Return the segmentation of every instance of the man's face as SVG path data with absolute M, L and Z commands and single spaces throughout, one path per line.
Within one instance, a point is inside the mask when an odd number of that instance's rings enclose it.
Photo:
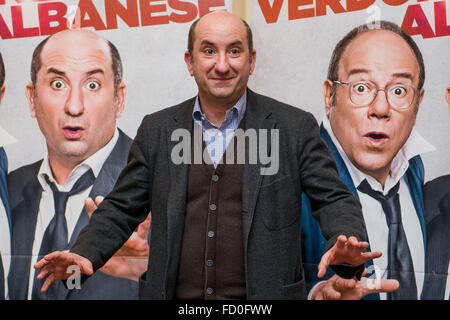
M 202 18 L 198 23 L 195 29 L 195 38 L 192 57 L 187 50 L 185 56 L 185 60 L 190 74 L 194 77 L 198 87 L 200 99 L 203 104 L 226 104 L 235 103 L 244 93 L 246 89 L 249 76 L 254 70 L 256 54 L 254 50 L 250 53 L 248 47 L 246 28 L 240 19 L 229 13 L 221 11 L 217 11 Z
M 418 105 L 421 101 L 423 96 L 423 88 L 418 96 L 416 95 L 412 104 L 408 109 L 399 111 L 390 107 L 384 91 L 379 91 L 375 99 L 369 106 L 356 106 L 350 101 L 348 85 L 338 85 L 336 93 L 336 105 L 331 107 L 331 81 L 326 81 L 324 85 L 324 91 L 327 115 L 329 115 L 332 129 L 350 160 L 361 171 L 373 177 L 383 184 L 389 173 L 392 160 L 408 138 L 415 123 Z M 381 30 L 365 32 L 357 36 L 346 48 L 339 63 L 338 80 L 345 82 L 362 81 L 371 81 L 381 88 L 395 84 L 403 84 L 417 88 L 418 82 L 419 67 L 413 51 L 401 37 L 389 31 Z
M 90 31 L 71 31 L 62 32 L 49 39 L 41 54 L 41 67 L 37 74 L 36 85 L 28 84 L 26 91 L 30 107 L 31 115 L 37 119 L 40 128 L 46 140 L 50 160 L 57 158 L 70 163 L 80 163 L 100 149 L 109 141 L 114 133 L 116 125 L 116 118 L 120 117 L 124 106 L 125 86 L 122 82 L 119 86 L 115 95 L 114 80 L 110 51 L 106 42 Z

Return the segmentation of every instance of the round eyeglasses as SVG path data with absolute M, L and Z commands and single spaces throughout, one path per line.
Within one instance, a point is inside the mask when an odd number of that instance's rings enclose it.
M 381 89 L 377 85 L 370 81 L 366 81 L 344 82 L 335 80 L 333 83 L 349 86 L 349 96 L 352 103 L 359 106 L 365 106 L 371 104 L 375 99 L 379 91 L 384 91 L 387 100 L 390 106 L 395 109 L 402 110 L 408 109 L 411 106 L 416 94 L 419 94 L 419 90 L 408 85 L 402 84 L 394 84 Z

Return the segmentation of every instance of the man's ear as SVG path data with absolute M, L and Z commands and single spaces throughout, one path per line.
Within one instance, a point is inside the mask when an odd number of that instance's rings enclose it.
M 5 86 L 2 86 L 0 89 L 0 104 L 4 96 L 5 90 Z
M 25 93 L 28 101 L 30 113 L 32 118 L 34 118 L 36 117 L 35 104 L 34 97 L 35 99 L 35 88 L 33 84 L 31 82 L 26 85 Z
M 116 90 L 116 102 L 115 100 L 116 106 L 116 119 L 120 118 L 125 106 L 126 88 L 126 84 L 123 82 L 121 82 L 118 86 Z
M 418 108 L 422 102 L 424 95 L 424 89 L 422 88 L 419 93 L 419 97 Z
M 190 50 L 186 50 L 184 55 L 184 59 L 188 70 L 191 76 L 193 76 L 193 67 L 192 62 L 193 64 L 193 59 L 189 51 Z
M 323 86 L 323 93 L 325 108 L 326 115 L 329 117 L 331 112 L 331 109 L 333 105 L 333 83 L 328 79 L 324 81 Z
M 257 50 L 253 49 L 251 55 L 251 62 L 250 75 L 252 74 L 255 68 L 256 58 L 256 51 Z

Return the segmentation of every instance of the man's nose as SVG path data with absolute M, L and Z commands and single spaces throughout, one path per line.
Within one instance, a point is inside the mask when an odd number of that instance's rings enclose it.
M 369 106 L 368 111 L 368 117 L 386 118 L 390 118 L 391 112 L 391 108 L 387 99 L 386 91 L 383 89 L 379 89 L 376 94 L 375 98 Z
M 67 99 L 65 107 L 65 111 L 66 113 L 71 115 L 72 116 L 78 116 L 84 113 L 84 97 L 82 89 L 78 87 L 72 87 L 70 90 L 69 95 Z
M 226 53 L 220 53 L 218 56 L 215 66 L 215 70 L 220 73 L 227 73 L 229 70 L 229 62 L 228 57 Z

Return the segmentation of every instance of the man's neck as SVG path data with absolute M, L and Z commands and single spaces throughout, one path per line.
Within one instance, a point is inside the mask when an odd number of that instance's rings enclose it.
M 206 116 L 211 123 L 218 127 L 222 124 L 226 117 L 226 112 L 234 106 L 239 100 L 240 96 L 236 99 L 232 100 L 217 100 L 211 101 L 207 99 L 203 99 L 199 93 L 200 106 L 202 111 Z
M 391 165 L 390 163 L 388 169 L 384 168 L 380 169 L 376 171 L 372 171 L 368 172 L 359 168 L 362 172 L 370 176 L 376 180 L 381 186 L 384 191 L 386 181 L 390 173 L 390 165 Z
M 64 185 L 71 173 L 75 168 L 75 167 L 86 159 L 82 159 L 74 160 L 65 158 L 61 159 L 54 155 L 49 155 L 49 165 L 52 172 L 54 178 L 59 185 Z

